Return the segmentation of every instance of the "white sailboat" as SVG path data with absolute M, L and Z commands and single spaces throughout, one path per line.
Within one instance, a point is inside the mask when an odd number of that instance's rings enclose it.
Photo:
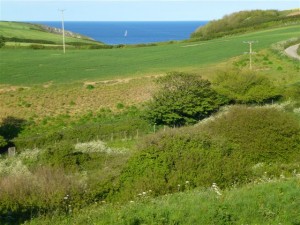
M 127 29 L 126 31 L 125 29 L 124 37 L 127 37 L 128 33 Z

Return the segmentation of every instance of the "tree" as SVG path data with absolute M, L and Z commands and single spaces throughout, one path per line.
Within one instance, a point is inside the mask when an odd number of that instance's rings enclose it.
M 0 36 L 0 48 L 2 48 L 5 44 L 5 38 L 2 36 Z
M 189 124 L 193 124 L 202 119 L 208 116 L 219 108 L 219 106 L 225 103 L 226 99 L 223 98 L 211 88 L 211 83 L 207 80 L 202 79 L 198 75 L 176 72 L 172 72 L 163 77 L 159 78 L 157 81 L 160 87 L 159 91 L 154 95 L 152 100 L 148 104 L 148 108 L 146 112 L 146 117 L 153 123 L 157 124 L 174 125 L 179 126 Z

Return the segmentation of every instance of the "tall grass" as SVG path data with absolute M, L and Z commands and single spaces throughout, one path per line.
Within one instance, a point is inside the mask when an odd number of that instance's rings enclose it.
M 241 188 L 228 190 L 222 190 L 221 196 L 216 193 L 213 188 L 209 189 L 200 189 L 154 198 L 144 196 L 134 200 L 124 205 L 114 205 L 106 204 L 102 206 L 96 204 L 81 211 L 75 213 L 70 217 L 63 216 L 41 217 L 25 223 L 33 225 L 44 224 L 54 224 L 65 225 L 69 224 L 122 225 L 187 225 L 204 224 L 208 225 L 243 224 L 300 224 L 299 210 L 300 182 L 299 178 L 294 178 L 289 180 L 271 180 L 254 185 L 247 185 Z

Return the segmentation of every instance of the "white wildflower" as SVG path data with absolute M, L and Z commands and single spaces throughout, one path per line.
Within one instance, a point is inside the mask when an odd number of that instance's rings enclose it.
M 213 191 L 218 195 L 221 196 L 222 194 L 220 189 L 215 182 L 214 184 L 213 182 L 212 187 Z
M 84 153 L 103 153 L 114 154 L 112 153 L 121 154 L 123 153 L 127 150 L 124 148 L 111 148 L 107 146 L 105 142 L 101 141 L 90 141 L 92 142 L 78 143 L 74 146 L 76 150 L 81 152 Z

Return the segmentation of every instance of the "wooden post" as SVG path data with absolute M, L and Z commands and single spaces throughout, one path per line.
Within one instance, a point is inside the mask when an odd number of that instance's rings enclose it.
M 139 137 L 139 130 L 137 128 L 136 135 L 136 139 L 140 138 Z

